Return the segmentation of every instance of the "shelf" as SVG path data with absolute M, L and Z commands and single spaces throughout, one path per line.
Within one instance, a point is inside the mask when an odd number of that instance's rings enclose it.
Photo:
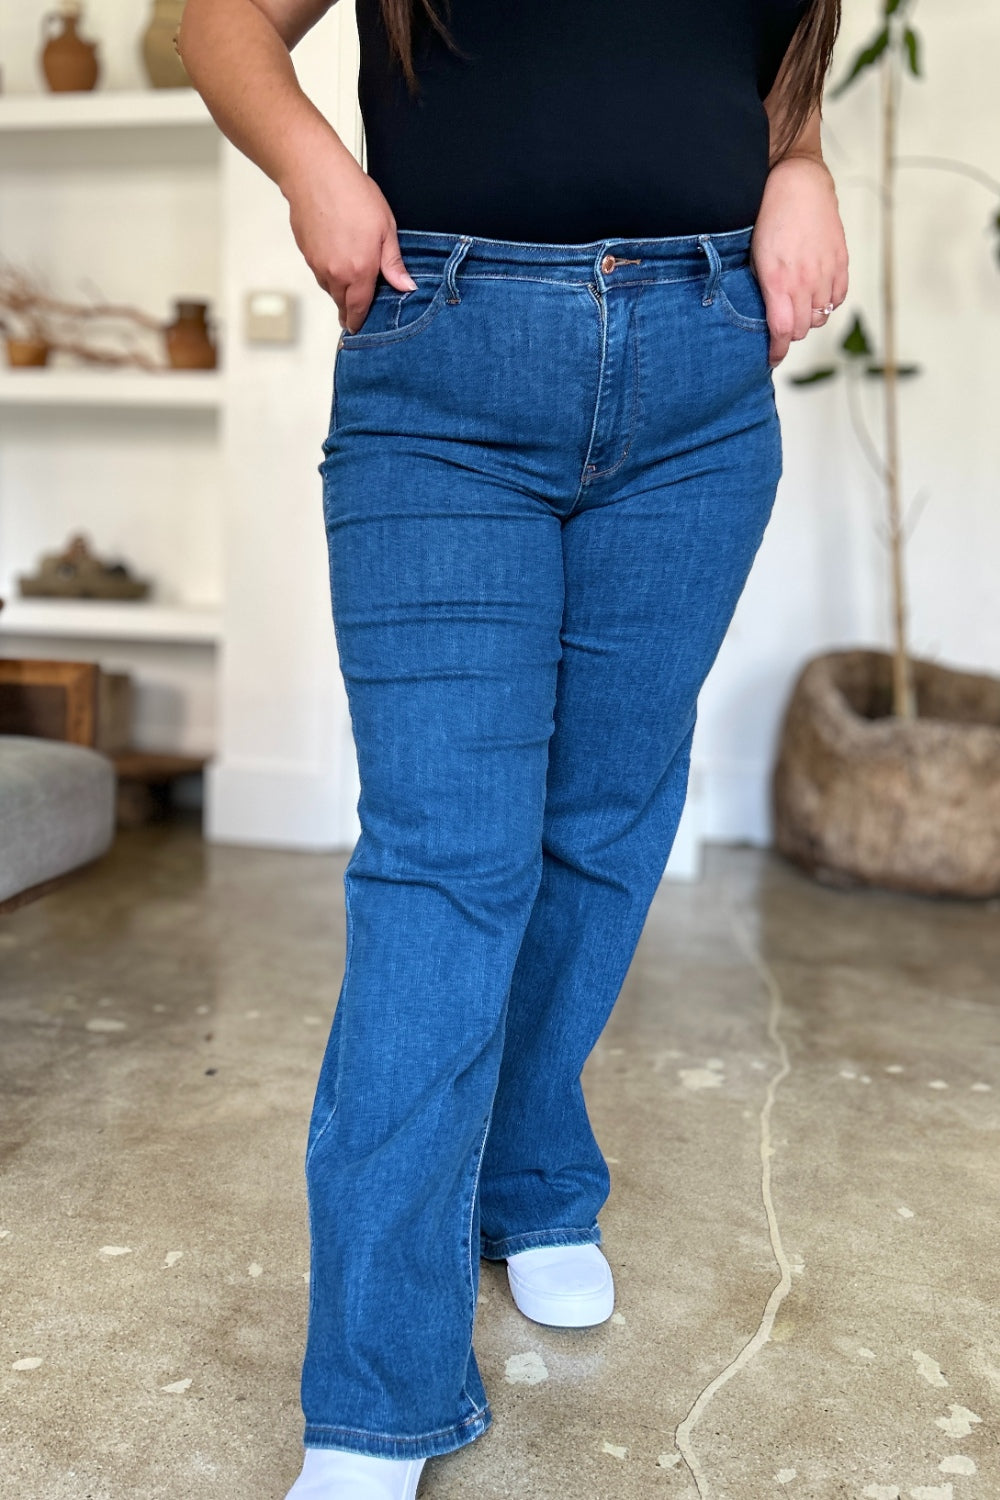
M 0 615 L 0 635 L 75 638 L 213 645 L 221 638 L 221 611 L 216 608 L 123 601 L 36 599 L 8 597 Z
M 223 379 L 219 371 L 165 371 L 152 373 L 139 370 L 122 371 L 33 368 L 0 370 L 0 406 L 62 406 L 143 408 L 177 410 L 213 410 L 221 407 L 224 397 Z
M 201 97 L 193 88 L 150 90 L 23 94 L 0 97 L 0 131 L 25 131 L 93 128 L 170 127 L 216 127 Z

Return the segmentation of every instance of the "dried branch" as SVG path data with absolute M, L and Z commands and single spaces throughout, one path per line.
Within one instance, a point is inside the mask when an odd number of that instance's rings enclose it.
M 87 363 L 113 366 L 132 365 L 152 371 L 168 368 L 164 361 L 157 361 L 133 345 L 140 333 L 163 335 L 166 326 L 163 321 L 133 306 L 99 301 L 79 303 L 49 295 L 31 275 L 16 266 L 0 261 L 0 327 L 11 337 L 13 333 L 5 314 L 12 315 L 25 331 L 26 336 L 46 343 L 51 349 L 68 354 Z M 83 329 L 102 323 L 121 326 L 108 330 L 107 335 L 123 341 L 130 347 L 116 349 L 94 344 L 82 335 Z

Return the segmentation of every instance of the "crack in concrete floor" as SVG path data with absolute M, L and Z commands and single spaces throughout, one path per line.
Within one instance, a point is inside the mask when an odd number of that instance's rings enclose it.
M 769 1340 L 779 1308 L 792 1286 L 791 1268 L 784 1250 L 771 1184 L 771 1162 L 776 1150 L 772 1143 L 771 1118 L 778 1087 L 791 1071 L 791 1063 L 780 1025 L 783 1009 L 783 996 L 778 980 L 752 940 L 746 925 L 731 906 L 729 920 L 734 937 L 758 975 L 768 999 L 767 1032 L 778 1054 L 779 1068 L 768 1081 L 764 1101 L 758 1118 L 761 1171 L 760 1189 L 772 1249 L 779 1272 L 779 1279 L 769 1295 L 756 1330 L 730 1362 L 700 1392 L 675 1431 L 675 1443 L 696 1485 L 700 1500 L 712 1500 L 711 1485 L 693 1445 L 693 1432 L 715 1395 L 731 1380 L 742 1371 Z

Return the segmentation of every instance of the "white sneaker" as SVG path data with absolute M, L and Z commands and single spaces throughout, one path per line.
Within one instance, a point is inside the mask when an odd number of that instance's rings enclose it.
M 415 1500 L 418 1482 L 425 1460 L 388 1460 L 335 1449 L 307 1448 L 301 1473 L 285 1500 Z
M 544 1325 L 567 1328 L 587 1327 L 602 1323 L 611 1317 L 614 1307 L 614 1284 L 610 1266 L 597 1245 L 585 1244 L 566 1247 L 549 1247 L 526 1250 L 507 1258 L 508 1281 L 516 1305 L 527 1318 Z

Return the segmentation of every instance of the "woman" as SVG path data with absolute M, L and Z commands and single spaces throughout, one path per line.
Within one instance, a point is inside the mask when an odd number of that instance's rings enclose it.
M 429 0 L 357 0 L 367 174 L 298 87 L 288 54 L 331 0 L 188 0 L 178 48 L 223 131 L 280 186 L 299 248 L 341 315 L 333 407 L 321 466 L 334 620 L 359 761 L 361 836 L 345 871 L 347 950 L 341 994 L 317 1090 L 306 1155 L 313 1256 L 309 1329 L 302 1384 L 307 1459 L 288 1500 L 412 1500 L 424 1461 L 476 1439 L 491 1421 L 471 1342 L 480 1256 L 505 1261 L 515 1304 L 538 1323 L 586 1328 L 611 1316 L 614 1288 L 597 1221 L 610 1176 L 588 1123 L 579 1076 L 620 990 L 681 816 L 699 690 L 720 646 L 769 517 L 782 464 L 772 367 L 846 298 L 847 256 L 833 182 L 820 154 L 820 97 L 839 23 L 839 0 L 561 0 L 455 0 L 444 14 Z

